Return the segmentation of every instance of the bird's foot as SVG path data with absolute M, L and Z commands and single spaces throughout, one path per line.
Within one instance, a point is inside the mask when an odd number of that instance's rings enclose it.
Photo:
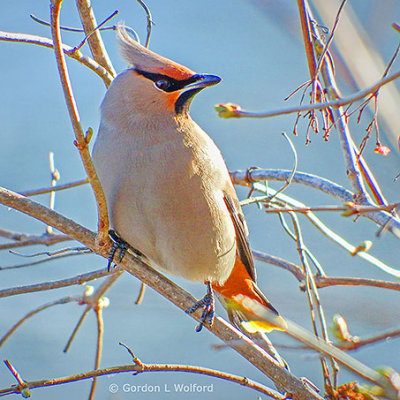
M 207 286 L 207 292 L 205 296 L 201 300 L 197 301 L 193 307 L 186 311 L 187 314 L 190 314 L 194 312 L 199 308 L 203 308 L 203 312 L 199 324 L 196 328 L 196 332 L 200 332 L 205 322 L 208 322 L 209 326 L 213 325 L 215 313 L 215 301 L 211 284 L 210 282 L 206 282 Z
M 109 230 L 109 234 L 113 242 L 112 248 L 109 255 L 107 268 L 109 272 L 110 271 L 112 264 L 114 260 L 116 251 L 119 249 L 119 253 L 118 262 L 121 262 L 129 246 L 127 242 L 126 242 L 118 235 L 116 231 L 112 230 Z M 117 264 L 114 264 L 114 268 L 115 266 Z

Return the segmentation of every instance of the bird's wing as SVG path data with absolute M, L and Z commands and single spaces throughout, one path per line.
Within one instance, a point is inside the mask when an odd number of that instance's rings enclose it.
M 238 254 L 247 271 L 254 282 L 256 281 L 256 273 L 253 259 L 249 244 L 247 237 L 247 228 L 243 213 L 242 213 L 240 205 L 235 192 L 233 196 L 224 191 L 224 200 L 230 214 L 233 223 L 235 228 L 236 234 L 237 248 Z

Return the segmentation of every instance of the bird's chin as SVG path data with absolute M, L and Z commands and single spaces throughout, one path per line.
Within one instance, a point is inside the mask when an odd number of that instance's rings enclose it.
M 191 77 L 192 82 L 187 84 L 181 89 L 181 93 L 177 100 L 175 104 L 175 110 L 177 114 L 181 114 L 188 111 L 191 101 L 195 95 L 203 89 L 207 87 L 212 86 L 218 84 L 221 80 L 221 78 L 215 75 L 209 75 L 205 74 L 201 75 L 195 75 Z
M 202 88 L 191 88 L 191 89 L 183 91 L 178 98 L 175 104 L 175 110 L 176 114 L 181 114 L 189 111 L 189 107 L 193 98 L 196 94 L 202 90 Z

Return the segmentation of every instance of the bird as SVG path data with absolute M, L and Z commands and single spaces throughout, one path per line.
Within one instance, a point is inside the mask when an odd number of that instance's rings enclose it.
M 94 165 L 106 197 L 112 227 L 122 240 L 145 257 L 153 268 L 192 281 L 204 282 L 207 286 L 207 294 L 186 312 L 191 313 L 201 307 L 203 311 L 197 331 L 206 323 L 212 325 L 215 310 L 214 291 L 228 311 L 229 317 L 250 332 L 267 332 L 279 328 L 271 323 L 261 320 L 237 299 L 244 298 L 254 301 L 270 310 L 276 318 L 283 319 L 256 285 L 256 272 L 247 237 L 248 233 L 246 222 L 222 154 L 212 139 L 190 116 L 189 107 L 193 97 L 203 89 L 215 85 L 222 80 L 218 76 L 207 74 L 198 74 L 189 68 L 149 50 L 131 37 L 123 26 L 119 25 L 117 35 L 120 51 L 129 66 L 114 79 L 100 106 L 101 116 L 99 129 L 92 153 Z

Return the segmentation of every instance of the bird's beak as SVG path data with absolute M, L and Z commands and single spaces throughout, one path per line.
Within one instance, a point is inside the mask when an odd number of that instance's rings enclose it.
M 184 91 L 195 89 L 200 90 L 206 87 L 211 86 L 218 84 L 221 80 L 221 78 L 217 76 L 213 75 L 199 75 L 197 74 L 192 77 L 193 81 L 190 83 L 184 86 Z

